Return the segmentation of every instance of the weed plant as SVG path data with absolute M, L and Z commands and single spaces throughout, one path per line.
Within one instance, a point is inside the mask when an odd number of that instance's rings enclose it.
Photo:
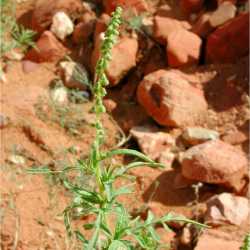
M 33 31 L 29 29 L 24 28 L 22 25 L 18 25 L 16 21 L 15 14 L 15 1 L 11 0 L 0 0 L 0 56 L 4 55 L 6 52 L 10 51 L 15 48 L 19 48 L 25 51 L 27 49 L 30 47 L 34 47 L 35 45 L 33 38 L 34 37 L 36 33 Z
M 163 249 L 161 243 L 160 238 L 155 229 L 155 226 L 163 226 L 166 230 L 170 230 L 167 225 L 169 221 L 182 221 L 195 224 L 201 228 L 203 225 L 180 216 L 176 216 L 170 213 L 160 218 L 156 218 L 152 212 L 148 212 L 146 220 L 142 220 L 139 216 L 134 218 L 129 213 L 123 203 L 119 202 L 118 197 L 133 192 L 129 186 L 122 186 L 116 189 L 114 185 L 117 179 L 121 178 L 125 178 L 129 176 L 129 170 L 142 166 L 146 166 L 154 168 L 162 167 L 164 166 L 153 161 L 143 154 L 135 150 L 122 148 L 105 151 L 103 147 L 105 140 L 105 131 L 101 121 L 102 116 L 105 112 L 105 108 L 103 104 L 103 98 L 106 94 L 105 88 L 109 83 L 105 73 L 109 62 L 111 58 L 111 50 L 119 35 L 119 27 L 121 23 L 122 8 L 117 7 L 107 28 L 101 48 L 101 57 L 97 63 L 93 90 L 94 96 L 94 111 L 96 115 L 95 128 L 96 133 L 94 141 L 91 147 L 89 155 L 86 159 L 78 161 L 76 165 L 67 167 L 61 170 L 59 174 L 66 174 L 68 172 L 76 171 L 79 176 L 88 177 L 93 180 L 87 187 L 75 184 L 71 179 L 64 176 L 63 181 L 64 186 L 74 195 L 72 201 L 63 213 L 67 232 L 71 237 L 74 233 L 81 242 L 84 250 L 138 250 L 143 249 L 152 250 Z M 91 231 L 91 237 L 86 238 L 82 230 L 74 230 L 70 223 L 73 217 L 83 217 L 89 216 L 94 220 L 90 223 L 84 224 L 83 229 Z M 124 166 L 116 165 L 111 160 L 117 155 L 128 155 L 138 159 Z M 54 173 L 48 168 L 34 168 L 29 170 L 30 173 Z

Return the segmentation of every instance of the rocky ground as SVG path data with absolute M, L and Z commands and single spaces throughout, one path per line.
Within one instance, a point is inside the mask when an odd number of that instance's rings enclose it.
M 112 50 L 112 59 L 106 72 L 110 82 L 107 96 L 104 102 L 108 113 L 102 117 L 108 135 L 105 147 L 111 148 L 124 141 L 123 146 L 138 149 L 153 159 L 164 164 L 165 170 L 142 168 L 131 171 L 135 178 L 135 194 L 124 200 L 132 214 L 140 214 L 143 218 L 149 209 L 158 216 L 171 211 L 208 224 L 211 228 L 199 233 L 192 227 L 177 223 L 171 223 L 172 232 L 167 233 L 161 228 L 157 229 L 164 242 L 169 242 L 173 250 L 193 249 L 198 250 L 239 250 L 244 237 L 249 230 L 249 194 L 248 190 L 249 176 L 248 166 L 249 138 L 249 35 L 249 21 L 248 2 L 241 0 L 181 0 L 177 1 L 151 0 L 100 0 L 92 1 L 70 0 L 27 0 L 17 2 L 16 16 L 18 23 L 36 31 L 35 46 L 24 53 L 14 49 L 1 57 L 1 65 L 4 71 L 1 77 L 1 100 L 0 123 L 1 140 L 0 175 L 1 207 L 0 214 L 1 232 L 0 245 L 3 250 L 81 249 L 78 242 L 67 239 L 61 213 L 70 199 L 70 194 L 62 187 L 60 178 L 53 176 L 30 175 L 25 171 L 30 167 L 47 165 L 58 171 L 69 164 L 74 164 L 78 158 L 87 155 L 94 135 L 91 88 L 94 68 L 100 53 L 100 44 L 111 13 L 118 4 L 124 7 L 124 20 L 119 41 Z M 128 161 L 120 157 L 117 161 Z

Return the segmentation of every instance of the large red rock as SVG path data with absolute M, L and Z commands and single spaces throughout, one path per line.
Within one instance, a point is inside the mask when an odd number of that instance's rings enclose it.
M 156 15 L 154 19 L 154 37 L 161 43 L 165 45 L 168 37 L 172 32 L 181 29 L 191 29 L 191 25 L 188 22 L 184 21 L 179 21 L 179 20 L 168 17 L 161 16 Z
M 212 140 L 196 146 L 192 147 L 185 152 L 182 157 L 182 173 L 184 177 L 194 180 L 202 182 L 221 185 L 230 188 L 234 189 L 236 192 L 240 192 L 242 190 L 246 183 L 247 170 L 248 162 L 246 157 L 241 150 L 237 149 L 231 145 L 230 145 L 219 140 Z
M 70 17 L 74 20 L 80 16 L 83 10 L 83 6 L 81 0 L 37 0 L 33 11 L 32 18 L 32 29 L 40 33 L 44 31 L 51 25 L 54 14 L 60 11 L 64 12 Z
M 136 10 L 138 12 L 145 12 L 149 11 L 149 7 L 147 1 L 145 0 L 104 0 L 103 3 L 105 8 L 105 12 L 109 14 L 110 14 L 114 11 L 117 6 L 120 6 L 124 8 L 125 10 L 128 9 Z
M 199 123 L 203 119 L 207 109 L 207 105 L 203 91 L 193 86 L 179 74 L 175 71 L 159 70 L 146 76 L 139 85 L 137 92 L 137 98 L 139 102 L 145 109 L 148 114 L 161 125 L 177 127 L 183 127 Z
M 189 65 L 198 63 L 202 42 L 201 38 L 195 34 L 191 32 L 184 29 L 179 29 L 170 33 L 167 39 L 167 54 L 168 64 L 172 67 L 180 67 L 185 65 Z
M 45 31 L 36 43 L 36 47 L 29 50 L 25 57 L 25 60 L 28 60 L 39 63 L 44 62 L 56 62 L 63 58 L 67 52 L 67 49 L 63 46 L 61 42 L 59 42 L 55 36 L 49 31 Z
M 227 63 L 233 62 L 241 57 L 248 54 L 249 50 L 249 13 L 244 13 L 237 17 L 232 20 L 216 30 L 208 37 L 206 49 L 206 61 L 213 63 L 220 63 L 218 62 Z
M 187 14 L 195 13 L 199 12 L 202 8 L 203 6 L 203 2 L 205 1 L 201 0 L 180 0 L 180 6 L 183 12 Z
M 137 39 L 128 37 L 123 37 L 119 39 L 119 40 L 114 46 L 111 52 L 112 58 L 108 65 L 108 67 L 106 73 L 111 85 L 115 85 L 118 84 L 121 79 L 125 76 L 127 72 L 135 66 L 136 66 L 136 59 L 138 47 L 138 43 Z M 101 40 L 96 42 L 94 51 L 93 51 L 91 60 L 92 70 L 94 70 L 95 66 L 100 55 L 100 52 Z

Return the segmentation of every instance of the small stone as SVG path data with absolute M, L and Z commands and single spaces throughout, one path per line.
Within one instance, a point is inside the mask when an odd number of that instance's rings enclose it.
M 67 89 L 64 87 L 58 87 L 54 89 L 51 92 L 51 97 L 53 101 L 59 104 L 64 104 L 68 103 L 68 96 Z
M 235 17 L 237 9 L 233 3 L 227 1 L 225 2 L 224 2 L 220 5 L 219 5 L 217 10 L 212 13 L 209 19 L 211 26 L 215 28 L 225 23 L 229 20 Z
M 186 65 L 197 64 L 200 56 L 200 53 L 202 41 L 200 37 L 193 33 L 184 29 L 178 29 L 178 30 L 171 32 L 167 39 L 167 48 L 166 48 L 168 63 L 171 67 L 178 67 Z
M 245 133 L 241 131 L 237 130 L 237 131 L 230 132 L 224 135 L 222 138 L 223 141 L 232 145 L 238 145 L 243 143 L 247 141 L 248 139 L 249 141 L 249 137 L 248 133 Z
M 74 29 L 74 25 L 70 18 L 69 19 L 68 15 L 63 12 L 58 12 L 53 16 L 52 21 L 52 25 L 50 30 L 61 40 L 64 40 L 68 35 L 72 34 Z
M 177 174 L 174 179 L 173 183 L 173 187 L 176 189 L 181 189 L 189 187 L 192 185 L 197 183 L 198 182 L 185 178 L 181 173 L 177 173 Z
M 200 127 L 190 127 L 186 129 L 185 129 L 182 135 L 182 136 L 189 144 L 194 145 L 202 143 L 209 140 L 214 140 L 219 138 L 219 133 L 216 131 Z
M 232 194 L 228 193 L 221 193 L 223 194 L 216 195 L 211 198 L 207 201 L 207 210 L 205 216 L 205 221 L 210 225 L 219 226 L 217 225 L 226 224 L 230 224 L 240 226 L 245 222 L 246 222 L 249 214 L 249 206 L 248 199 L 244 197 L 236 196 Z
M 185 14 L 190 15 L 192 13 L 196 13 L 200 11 L 201 11 L 201 10 L 203 6 L 203 2 L 205 1 L 201 0 L 180 0 L 180 6 L 182 10 Z
M 89 75 L 85 67 L 78 63 L 71 61 L 64 61 L 59 64 L 61 70 L 60 72 L 62 76 L 64 83 L 65 86 L 71 88 L 75 88 L 81 90 L 86 90 L 90 82 L 89 79 Z
M 20 155 L 16 155 L 15 154 L 11 155 L 8 159 L 8 161 L 16 165 L 24 165 L 25 163 L 26 162 L 24 157 Z
M 191 25 L 188 22 L 184 21 L 180 21 L 176 19 L 168 17 L 160 16 L 156 15 L 153 21 L 154 21 L 154 36 L 158 41 L 164 45 L 165 45 L 169 35 L 173 32 L 180 29 L 187 29 L 185 30 L 191 29 Z
M 191 244 L 192 240 L 192 234 L 189 226 L 185 226 L 187 227 L 184 227 L 182 233 L 180 237 L 180 241 L 183 245 L 187 245 L 187 246 Z
M 25 57 L 25 60 L 30 60 L 30 61 L 39 63 L 44 62 L 56 62 L 63 58 L 67 52 L 67 50 L 59 40 L 55 37 L 53 33 L 49 31 L 45 31 L 41 36 L 36 43 L 36 46 L 28 51 Z

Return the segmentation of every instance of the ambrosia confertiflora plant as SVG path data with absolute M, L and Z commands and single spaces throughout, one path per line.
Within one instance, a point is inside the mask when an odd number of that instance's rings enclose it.
M 106 151 L 102 147 L 105 141 L 105 131 L 101 121 L 101 115 L 106 112 L 103 103 L 103 98 L 106 94 L 105 88 L 109 83 L 108 79 L 105 73 L 109 62 L 111 59 L 111 51 L 119 36 L 119 27 L 121 23 L 121 19 L 122 9 L 118 6 L 112 15 L 111 20 L 105 33 L 101 48 L 101 55 L 99 60 L 96 65 L 95 78 L 93 89 L 94 97 L 94 111 L 96 115 L 95 127 L 96 135 L 87 159 L 79 160 L 77 165 L 72 167 L 67 167 L 60 172 L 75 171 L 79 172 L 79 176 L 91 176 L 94 180 L 94 185 L 86 187 L 74 184 L 68 177 L 63 179 L 64 186 L 74 195 L 71 204 L 64 211 L 64 221 L 69 235 L 75 234 L 82 243 L 84 250 L 133 250 L 146 249 L 151 250 L 162 249 L 159 236 L 155 230 L 155 225 L 160 225 L 168 230 L 167 225 L 169 221 L 182 221 L 195 224 L 202 227 L 203 225 L 180 216 L 175 216 L 170 213 L 160 218 L 155 218 L 152 212 L 148 212 L 146 220 L 142 220 L 139 216 L 135 218 L 131 216 L 125 206 L 118 201 L 117 197 L 133 192 L 127 185 L 115 189 L 114 184 L 117 179 L 127 176 L 130 169 L 142 166 L 146 166 L 160 168 L 164 166 L 151 160 L 145 155 L 135 150 L 129 149 L 117 149 Z M 85 230 L 91 230 L 91 237 L 87 237 L 79 230 L 73 230 L 71 226 L 71 219 L 74 215 L 81 216 L 86 216 L 91 215 L 93 222 L 83 225 Z M 129 155 L 138 159 L 124 166 L 113 165 L 111 159 L 117 155 Z M 30 169 L 30 173 L 51 173 L 52 171 L 47 168 Z

